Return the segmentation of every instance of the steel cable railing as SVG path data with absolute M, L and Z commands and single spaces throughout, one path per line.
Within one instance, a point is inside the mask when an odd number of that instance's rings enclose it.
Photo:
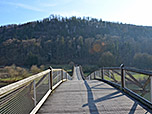
M 0 88 L 0 113 L 3 114 L 24 114 L 35 113 L 42 104 L 46 98 L 57 85 L 58 85 L 67 79 L 70 80 L 72 79 L 70 75 L 65 71 L 62 69 L 49 69 L 47 70 L 42 72 L 27 78 L 17 82 L 4 87 Z

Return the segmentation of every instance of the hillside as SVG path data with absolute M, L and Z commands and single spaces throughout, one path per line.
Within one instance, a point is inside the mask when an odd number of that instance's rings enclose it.
M 148 69 L 152 68 L 152 33 L 152 27 L 140 26 L 118 23 L 108 22 L 87 17 L 82 19 L 83 18 L 72 17 L 68 18 L 51 15 L 51 16 L 40 21 L 31 22 L 20 25 L 9 25 L 0 27 L 0 66 L 2 66 L 14 64 L 22 66 L 30 66 L 34 64 L 38 65 L 51 63 L 52 64 L 68 64 L 72 62 L 80 64 L 96 64 L 99 66 L 117 66 L 123 63 L 127 66 L 131 66 L 135 67 Z

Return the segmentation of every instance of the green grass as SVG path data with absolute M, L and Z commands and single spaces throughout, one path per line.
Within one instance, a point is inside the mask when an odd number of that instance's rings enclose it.
M 106 80 L 113 81 L 113 79 L 107 76 L 104 76 L 105 81 Z M 117 81 L 120 82 L 121 81 L 121 77 L 119 76 L 114 76 Z
M 87 72 L 83 74 L 85 75 L 84 76 L 86 77 L 91 73 Z
M 7 78 L 4 78 L 0 79 L 0 81 L 5 82 L 13 82 L 23 79 L 23 77 L 16 77 L 12 78 L 11 77 Z
M 15 82 L 23 79 L 22 77 L 19 77 L 15 78 L 6 78 L 0 79 L 0 88 L 7 85 Z
M 136 79 L 138 79 L 142 80 L 149 77 L 147 76 L 149 75 L 139 74 L 135 73 L 134 75 L 133 73 L 133 77 Z
M 8 85 L 8 83 L 0 83 L 0 88 L 4 86 Z

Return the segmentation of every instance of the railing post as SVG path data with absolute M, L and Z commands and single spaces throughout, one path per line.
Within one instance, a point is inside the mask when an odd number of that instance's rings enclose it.
M 83 73 L 82 66 L 80 66 L 80 72 L 84 80 L 84 78 L 85 78 Z
M 94 80 L 95 78 L 96 70 L 94 73 Z
M 150 76 L 150 100 L 152 103 L 152 76 Z
M 63 70 L 61 68 L 61 79 L 63 82 Z
M 122 90 L 125 86 L 125 75 L 124 68 L 124 64 L 121 64 L 120 69 L 121 67 L 121 84 Z
M 67 72 L 66 71 L 65 73 L 66 81 L 68 78 Z
M 101 78 L 103 81 L 104 77 L 104 68 L 102 68 L 101 71 Z
M 53 71 L 52 67 L 49 67 L 50 71 L 50 88 L 52 91 L 53 85 Z
M 91 80 L 91 73 L 89 76 L 89 80 Z
M 103 80 L 104 78 L 104 71 L 105 71 L 103 66 Z
M 49 72 L 48 77 L 48 78 L 49 90 L 51 87 L 50 76 L 51 74 Z
M 34 94 L 33 92 L 34 96 L 34 105 L 36 106 L 37 103 L 36 98 L 36 84 L 34 79 L 33 84 L 33 88 Z
M 108 71 L 108 75 L 110 79 L 111 78 L 111 74 L 109 69 Z

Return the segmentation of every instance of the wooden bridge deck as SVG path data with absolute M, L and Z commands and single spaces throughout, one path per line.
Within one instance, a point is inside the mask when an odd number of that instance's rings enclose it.
M 65 82 L 61 84 L 47 100 L 38 112 L 38 114 L 47 114 L 54 113 L 52 114 L 59 113 L 65 113 L 86 114 L 135 114 L 150 114 L 152 110 L 150 110 L 145 107 L 140 103 L 134 99 L 125 94 L 111 86 L 103 82 L 95 80 L 85 81 L 86 80 L 81 80 L 79 69 L 77 66 L 75 69 L 74 80 Z

